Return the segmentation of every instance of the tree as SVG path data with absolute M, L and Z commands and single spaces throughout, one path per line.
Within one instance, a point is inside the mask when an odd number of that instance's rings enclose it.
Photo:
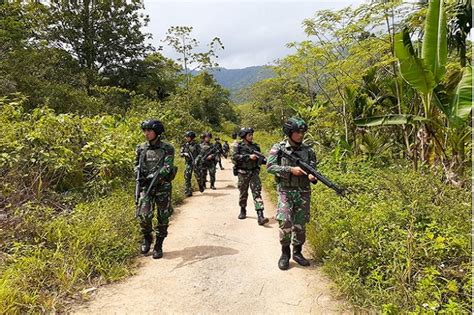
M 50 13 L 50 26 L 46 38 L 53 47 L 57 47 L 67 51 L 78 60 L 80 67 L 87 72 L 87 89 L 95 83 L 97 74 L 105 70 L 109 71 L 120 68 L 130 62 L 144 57 L 147 51 L 151 50 L 151 46 L 144 41 L 151 36 L 142 32 L 142 27 L 146 26 L 149 20 L 147 16 L 141 12 L 144 7 L 142 0 L 110 0 L 96 1 L 92 0 L 70 1 L 53 0 L 49 2 L 48 8 Z
M 209 44 L 207 45 L 209 50 L 206 52 L 196 52 L 195 50 L 199 45 L 199 41 L 191 37 L 191 33 L 194 27 L 184 26 L 173 26 L 168 29 L 166 38 L 163 41 L 173 48 L 181 57 L 176 59 L 181 62 L 184 72 L 186 80 L 186 86 L 189 86 L 191 73 L 196 70 L 205 70 L 210 68 L 214 68 L 219 66 L 215 59 L 218 58 L 216 51 L 224 48 L 221 41 L 218 37 L 213 38 Z
M 135 60 L 118 69 L 114 72 L 108 73 L 104 73 L 104 83 L 111 85 L 115 85 L 146 96 L 150 98 L 155 98 L 162 101 L 175 92 L 179 84 L 182 80 L 181 67 L 172 60 L 159 53 L 153 53 L 148 55 L 142 60 Z

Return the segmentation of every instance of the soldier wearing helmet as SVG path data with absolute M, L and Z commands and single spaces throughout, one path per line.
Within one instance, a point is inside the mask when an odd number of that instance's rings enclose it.
M 196 161 L 200 176 L 200 186 L 205 190 L 205 185 L 208 171 L 209 172 L 210 182 L 210 188 L 215 190 L 216 159 L 217 153 L 218 155 L 217 148 L 211 143 L 212 135 L 210 132 L 206 132 L 201 135 L 202 141 L 200 147 L 200 153 L 198 156 Z
M 141 122 L 141 128 L 147 141 L 137 146 L 135 166 L 137 171 L 140 176 L 139 180 L 141 184 L 140 196 L 137 207 L 137 216 L 140 220 L 140 224 L 143 240 L 141 247 L 142 254 L 148 254 L 153 240 L 152 236 L 153 226 L 152 221 L 156 209 L 157 223 L 155 228 L 156 234 L 156 239 L 153 252 L 153 259 L 160 259 L 163 255 L 162 244 L 167 235 L 169 219 L 173 211 L 171 201 L 172 181 L 176 173 L 176 167 L 174 167 L 174 148 L 168 143 L 161 141 L 161 136 L 164 131 L 164 125 L 158 120 L 151 119 Z M 151 188 L 152 180 L 156 176 L 155 184 Z
M 184 173 L 185 185 L 185 194 L 187 197 L 192 196 L 192 187 L 191 182 L 193 171 L 198 183 L 199 189 L 202 193 L 203 189 L 200 184 L 199 173 L 195 165 L 195 161 L 200 152 L 200 148 L 199 144 L 194 141 L 196 134 L 192 131 L 186 131 L 184 137 L 186 142 L 181 146 L 180 151 L 180 156 L 185 158 L 185 169 Z
M 260 167 L 263 162 L 264 161 L 253 152 L 261 152 L 260 148 L 257 144 L 253 142 L 253 138 L 254 130 L 251 128 L 242 128 L 239 133 L 239 137 L 243 140 L 237 144 L 233 153 L 232 158 L 235 167 L 234 172 L 238 177 L 239 201 L 240 210 L 239 219 L 246 219 L 246 210 L 248 195 L 248 189 L 250 188 L 254 201 L 255 209 L 257 213 L 257 220 L 259 225 L 263 225 L 268 222 L 268 219 L 263 216 L 264 207 L 263 200 L 261 196 L 261 182 L 259 177 Z
M 290 154 L 294 155 L 311 165 L 316 166 L 316 157 L 313 149 L 309 146 L 303 143 L 304 136 L 308 128 L 305 122 L 301 118 L 292 117 L 285 122 L 283 126 L 283 131 L 287 138 L 286 140 L 276 144 L 271 149 L 267 164 L 267 171 L 275 176 L 277 182 L 278 198 L 278 202 L 276 218 L 278 220 L 280 229 L 280 241 L 282 248 L 282 253 L 277 265 L 281 270 L 285 270 L 289 268 L 289 262 L 291 254 L 290 247 L 291 243 L 293 246 L 293 260 L 303 266 L 309 266 L 310 262 L 302 255 L 302 247 L 306 239 L 305 226 L 309 220 L 310 212 L 310 201 L 311 191 L 310 182 L 316 181 L 316 177 L 307 174 L 299 167 L 281 155 L 280 151 L 285 151 Z

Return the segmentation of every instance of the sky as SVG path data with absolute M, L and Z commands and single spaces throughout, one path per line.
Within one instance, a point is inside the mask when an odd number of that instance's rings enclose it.
M 151 42 L 156 47 L 163 46 L 162 54 L 175 60 L 178 55 L 161 40 L 165 38 L 169 26 L 193 26 L 193 31 L 191 36 L 199 41 L 202 47 L 197 51 L 205 51 L 206 45 L 215 37 L 219 37 L 226 48 L 218 53 L 218 62 L 220 66 L 230 69 L 242 68 L 252 66 L 273 64 L 275 60 L 291 53 L 292 49 L 286 47 L 286 43 L 307 40 L 302 27 L 302 21 L 313 16 L 316 11 L 324 9 L 339 9 L 351 5 L 355 7 L 365 1 L 361 0 L 297 0 L 293 1 L 285 0 L 183 0 L 144 0 L 145 6 L 145 13 L 149 15 L 151 21 L 144 31 L 152 34 L 153 38 Z

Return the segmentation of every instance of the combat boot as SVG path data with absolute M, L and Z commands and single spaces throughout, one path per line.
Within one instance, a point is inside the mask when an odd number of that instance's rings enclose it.
M 293 248 L 293 260 L 302 266 L 309 266 L 310 264 L 310 263 L 302 254 L 302 245 L 294 245 Z
M 216 190 L 216 188 L 213 182 L 212 182 L 210 186 L 210 187 L 212 190 Z
M 258 225 L 264 225 L 264 224 L 269 222 L 269 219 L 264 217 L 263 212 L 263 210 L 257 210 L 257 215 Z
M 286 270 L 289 268 L 290 252 L 290 246 L 288 245 L 286 246 L 282 246 L 282 253 L 280 258 L 278 262 L 278 266 L 280 270 Z
M 151 246 L 152 240 L 153 242 L 152 235 L 150 234 L 145 234 L 140 248 L 141 254 L 146 255 L 149 251 Z
M 245 207 L 241 207 L 240 213 L 238 217 L 238 219 L 245 219 L 246 217 L 246 209 Z
M 159 259 L 163 257 L 163 252 L 162 247 L 164 239 L 163 237 L 158 237 L 156 240 L 154 247 L 154 249 L 152 255 L 153 259 Z

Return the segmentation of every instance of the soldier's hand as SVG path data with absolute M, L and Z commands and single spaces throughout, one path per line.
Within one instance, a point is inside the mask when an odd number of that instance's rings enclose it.
M 297 176 L 309 175 L 306 172 L 298 166 L 296 167 L 291 167 L 290 171 L 292 175 Z
M 308 178 L 311 182 L 316 182 L 317 180 L 317 179 L 314 175 L 310 174 L 309 173 Z
M 212 154 L 208 156 L 207 159 L 208 160 L 212 160 L 214 158 L 214 154 L 213 156 Z
M 253 160 L 257 160 L 258 158 L 258 156 L 254 154 L 250 154 L 250 159 Z

